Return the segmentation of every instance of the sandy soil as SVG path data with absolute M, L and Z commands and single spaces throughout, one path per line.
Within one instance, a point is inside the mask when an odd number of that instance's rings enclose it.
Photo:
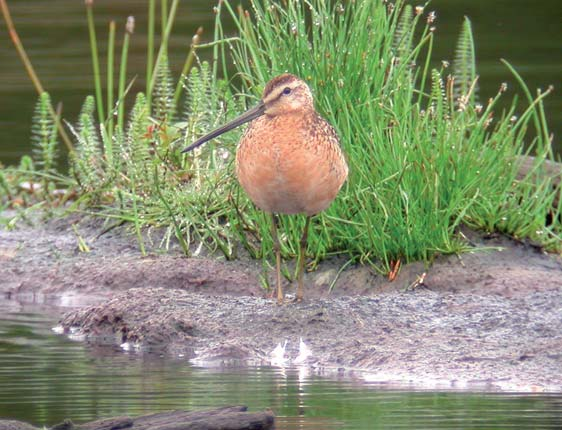
M 476 248 L 502 248 L 439 258 L 429 269 L 418 263 L 405 266 L 393 283 L 366 267 L 349 267 L 339 276 L 332 290 L 328 289 L 344 261 L 334 260 L 323 263 L 317 272 L 307 274 L 306 301 L 279 307 L 260 286 L 261 263 L 247 259 L 229 263 L 216 257 L 185 258 L 175 248 L 166 254 L 157 248 L 158 231 L 147 235 L 153 242 L 149 256 L 141 257 L 134 239 L 120 227 L 100 235 L 104 227 L 97 220 L 73 218 L 23 225 L 12 231 L 0 230 L 0 294 L 7 298 L 75 307 L 60 320 L 65 332 L 96 343 L 116 343 L 143 350 L 182 354 L 199 364 L 210 365 L 245 362 L 251 364 L 271 362 L 273 348 L 287 340 L 286 361 L 273 364 L 294 366 L 301 337 L 313 353 L 300 365 L 318 372 L 350 373 L 385 384 L 403 384 L 420 388 L 466 388 L 525 391 L 562 391 L 562 257 L 544 254 L 539 248 L 502 237 L 487 237 L 466 231 Z M 74 223 L 91 250 L 80 253 L 76 236 L 70 225 Z M 425 271 L 424 284 L 411 288 Z

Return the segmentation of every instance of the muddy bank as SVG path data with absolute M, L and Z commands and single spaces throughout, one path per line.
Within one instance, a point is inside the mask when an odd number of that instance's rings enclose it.
M 175 249 L 165 255 L 156 248 L 161 238 L 154 231 L 150 237 L 155 245 L 147 257 L 141 257 L 133 238 L 120 228 L 100 235 L 104 228 L 95 220 L 68 218 L 21 227 L 12 231 L 0 230 L 0 292 L 5 297 L 81 306 L 61 319 L 67 333 L 95 342 L 125 343 L 127 347 L 184 355 L 199 364 L 211 365 L 231 362 L 270 363 L 272 350 L 280 343 L 288 342 L 283 365 L 293 365 L 301 337 L 311 350 L 311 355 L 299 364 L 316 371 L 348 373 L 357 370 L 367 370 L 361 376 L 382 383 L 411 384 L 416 387 L 466 387 L 528 391 L 562 391 L 562 258 L 542 253 L 538 248 L 501 237 L 486 237 L 467 231 L 476 247 L 503 248 L 440 258 L 429 269 L 418 263 L 404 267 L 397 280 L 391 283 L 367 267 L 347 268 L 339 277 L 330 291 L 330 286 L 343 262 L 335 260 L 324 263 L 318 271 L 307 275 L 307 301 L 278 307 L 260 285 L 261 263 L 249 260 L 228 262 L 212 257 L 184 258 Z M 73 222 L 92 252 L 79 252 L 77 236 L 69 226 Z M 426 272 L 423 285 L 411 287 Z
M 199 295 L 184 291 L 159 288 L 130 289 L 99 306 L 88 307 L 67 315 L 61 323 L 68 330 L 92 340 L 105 342 L 128 343 L 130 348 L 161 350 L 174 354 L 183 354 L 199 364 L 210 365 L 242 360 L 252 364 L 269 363 L 274 346 L 287 340 L 286 359 L 289 366 L 297 356 L 300 338 L 310 347 L 312 355 L 304 362 L 315 369 L 367 369 L 372 371 L 369 379 L 392 383 L 444 384 L 446 380 L 463 387 L 551 390 L 562 388 L 561 366 L 562 360 L 562 305 L 559 292 L 537 292 L 524 297 L 511 298 L 465 294 L 442 294 L 424 290 L 403 295 L 388 294 L 377 297 L 338 297 L 279 307 L 270 300 L 260 298 Z

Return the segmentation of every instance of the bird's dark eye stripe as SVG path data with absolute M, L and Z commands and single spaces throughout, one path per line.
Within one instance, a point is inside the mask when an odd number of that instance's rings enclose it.
M 285 87 L 283 91 L 283 94 L 286 95 L 287 95 L 291 93 L 291 88 L 287 87 Z

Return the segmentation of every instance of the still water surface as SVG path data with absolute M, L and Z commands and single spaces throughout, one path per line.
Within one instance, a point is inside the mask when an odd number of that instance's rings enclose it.
M 308 374 L 297 369 L 283 369 L 272 367 L 237 367 L 208 369 L 192 366 L 183 358 L 172 359 L 150 354 L 132 354 L 108 347 L 91 347 L 55 334 L 50 330 L 57 323 L 57 316 L 40 307 L 0 301 L 0 417 L 25 420 L 41 426 L 49 426 L 70 417 L 76 423 L 117 415 L 137 415 L 173 409 L 193 410 L 245 403 L 253 411 L 271 407 L 277 415 L 277 429 L 373 429 L 378 428 L 413 429 L 562 429 L 562 393 L 551 395 L 538 395 L 391 390 L 347 379 L 337 379 Z
M 516 82 L 499 60 L 504 58 L 511 62 L 526 80 L 533 93 L 537 87 L 545 89 L 552 83 L 558 90 L 544 102 L 558 154 L 562 154 L 562 95 L 562 27 L 560 19 L 560 0 L 543 0 L 539 2 L 524 0 L 432 0 L 426 10 L 436 10 L 436 40 L 434 48 L 434 67 L 440 67 L 441 60 L 452 60 L 456 42 L 464 15 L 471 17 L 475 36 L 481 101 L 485 101 L 496 93 L 502 81 L 509 83 L 509 91 L 504 98 L 504 106 L 508 104 L 515 93 L 520 91 Z M 9 2 L 16 26 L 40 77 L 55 102 L 63 102 L 63 116 L 73 124 L 86 95 L 94 93 L 84 2 L 75 0 L 18 0 Z M 22 155 L 30 152 L 29 132 L 34 103 L 37 97 L 0 18 L 0 162 L 15 164 Z M 130 54 L 129 77 L 137 76 L 132 92 L 143 91 L 144 83 L 146 44 L 147 0 L 95 0 L 95 13 L 100 56 L 105 57 L 108 24 L 111 19 L 117 22 L 117 44 L 121 43 L 123 28 L 128 14 L 136 17 L 136 29 L 131 41 Z M 204 0 L 181 1 L 169 48 L 170 63 L 176 78 L 180 71 L 192 37 L 199 25 L 204 27 L 204 42 L 212 38 L 214 15 L 212 9 L 216 1 Z M 209 50 L 199 50 L 203 59 L 209 58 Z M 226 32 L 233 32 L 232 24 L 225 20 Z M 102 59 L 101 70 L 105 77 L 105 65 Z M 241 4 L 248 5 L 249 0 L 242 0 Z M 521 103 L 519 113 L 526 107 Z M 411 1 L 413 5 L 426 3 Z

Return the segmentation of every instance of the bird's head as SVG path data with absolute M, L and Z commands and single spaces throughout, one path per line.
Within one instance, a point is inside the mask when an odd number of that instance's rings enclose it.
M 206 142 L 228 131 L 263 115 L 271 117 L 297 112 L 304 113 L 314 110 L 312 94 L 307 84 L 297 77 L 291 74 L 283 74 L 274 78 L 266 84 L 261 100 L 256 106 L 250 109 L 235 119 L 202 137 L 181 152 L 184 153 L 196 148 Z
M 304 113 L 314 109 L 312 94 L 307 84 L 302 80 L 291 74 L 283 74 L 274 78 L 268 82 L 263 92 L 262 99 L 265 109 L 265 114 L 269 116 L 275 116 L 289 113 L 300 112 Z

